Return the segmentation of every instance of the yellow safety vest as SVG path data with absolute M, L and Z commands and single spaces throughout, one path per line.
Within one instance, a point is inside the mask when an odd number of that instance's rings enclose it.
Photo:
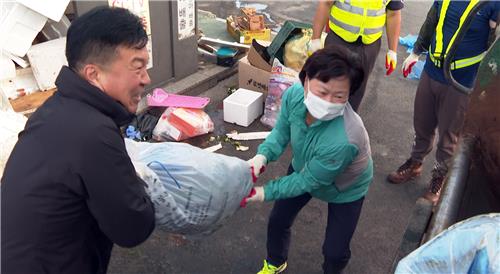
M 430 60 L 434 63 L 436 67 L 441 68 L 443 64 L 444 59 L 448 53 L 450 49 L 452 44 L 455 40 L 457 35 L 463 24 L 465 20 L 470 13 L 473 7 L 479 3 L 479 0 L 470 0 L 468 5 L 461 17 L 459 22 L 459 26 L 452 37 L 448 43 L 446 50 L 443 53 L 443 31 L 444 21 L 446 17 L 446 13 L 450 4 L 450 0 L 443 0 L 438 22 L 436 29 L 435 50 L 432 49 L 432 43 L 429 47 L 429 53 Z M 455 60 L 451 63 L 451 69 L 453 70 L 473 65 L 481 61 L 485 55 L 486 51 L 482 53 L 473 57 Z
M 347 42 L 354 42 L 361 36 L 363 44 L 370 44 L 378 40 L 382 35 L 386 20 L 386 7 L 390 0 L 335 0 L 331 8 L 329 24 L 330 29 Z

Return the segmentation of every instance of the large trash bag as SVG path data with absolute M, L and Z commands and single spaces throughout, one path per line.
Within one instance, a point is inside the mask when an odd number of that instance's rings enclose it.
M 399 262 L 395 274 L 429 273 L 500 273 L 500 213 L 489 214 L 476 216 L 458 223 L 452 226 L 435 237 L 408 255 Z
M 284 55 L 284 62 L 285 66 L 295 70 L 295 71 L 300 72 L 308 57 L 308 43 L 310 42 L 312 35 L 312 29 L 302 29 L 301 33 L 289 39 L 285 46 Z
M 208 152 L 188 144 L 171 142 L 159 143 L 152 143 L 136 142 L 129 139 L 125 139 L 127 150 L 133 162 L 139 162 L 145 164 L 156 174 L 158 178 L 144 178 L 148 186 L 146 191 L 150 196 L 155 208 L 156 226 L 172 233 L 187 235 L 204 235 L 209 234 L 220 228 L 224 221 L 238 210 L 242 199 L 249 194 L 253 185 L 250 167 L 247 162 L 237 158 Z

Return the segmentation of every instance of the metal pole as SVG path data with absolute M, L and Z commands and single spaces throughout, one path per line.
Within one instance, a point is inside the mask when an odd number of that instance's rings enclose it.
M 469 172 L 471 161 L 471 155 L 476 139 L 471 136 L 463 136 L 459 143 L 456 156 L 453 158 L 453 162 L 451 170 L 443 188 L 443 192 L 435 212 L 432 216 L 428 232 L 424 240 L 425 243 L 456 222 L 460 206 Z

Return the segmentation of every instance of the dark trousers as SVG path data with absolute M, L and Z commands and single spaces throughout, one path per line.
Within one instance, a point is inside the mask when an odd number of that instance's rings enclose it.
M 364 197 L 356 201 L 341 204 L 333 203 L 328 203 L 328 217 L 326 231 L 322 249 L 324 258 L 323 269 L 325 273 L 340 273 L 343 268 L 347 265 L 351 255 L 350 246 L 350 242 L 356 227 L 360 215 Z M 289 199 L 279 200 L 275 202 L 269 218 L 267 237 L 267 261 L 274 266 L 278 266 L 284 263 L 287 259 L 291 236 L 291 228 L 296 217 L 300 211 L 309 201 L 313 197 L 308 193 Z M 288 174 L 292 174 L 293 170 L 290 165 Z
M 450 160 L 456 148 L 459 136 L 464 120 L 465 112 L 469 101 L 469 97 L 459 91 L 451 85 L 447 85 L 431 79 L 424 70 L 417 89 L 414 105 L 414 123 L 415 137 L 411 155 L 412 159 L 421 163 L 425 156 L 432 150 L 434 143 L 436 128 L 438 133 L 438 138 L 436 154 L 436 159 L 437 165 L 447 170 Z
M 381 46 L 381 40 L 379 39 L 371 44 L 367 45 L 363 44 L 358 38 L 358 41 L 351 43 L 345 41 L 337 35 L 332 31 L 330 31 L 327 36 L 325 43 L 325 48 L 329 45 L 334 44 L 343 46 L 347 48 L 351 51 L 357 53 L 361 59 L 364 72 L 364 76 L 363 81 L 359 88 L 349 97 L 349 102 L 353 110 L 357 112 L 365 93 L 368 78 L 372 71 Z

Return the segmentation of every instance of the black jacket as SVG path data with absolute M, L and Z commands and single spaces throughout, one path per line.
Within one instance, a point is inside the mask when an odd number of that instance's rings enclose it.
M 1 259 L 2 273 L 105 273 L 108 265 L 113 244 L 132 248 L 146 240 L 154 228 L 154 208 L 144 189 L 144 183 L 138 179 L 120 134 L 119 127 L 129 122 L 133 116 L 123 106 L 83 79 L 67 67 L 63 67 L 56 81 L 58 91 L 41 106 L 29 119 L 7 163 L 1 183 Z

